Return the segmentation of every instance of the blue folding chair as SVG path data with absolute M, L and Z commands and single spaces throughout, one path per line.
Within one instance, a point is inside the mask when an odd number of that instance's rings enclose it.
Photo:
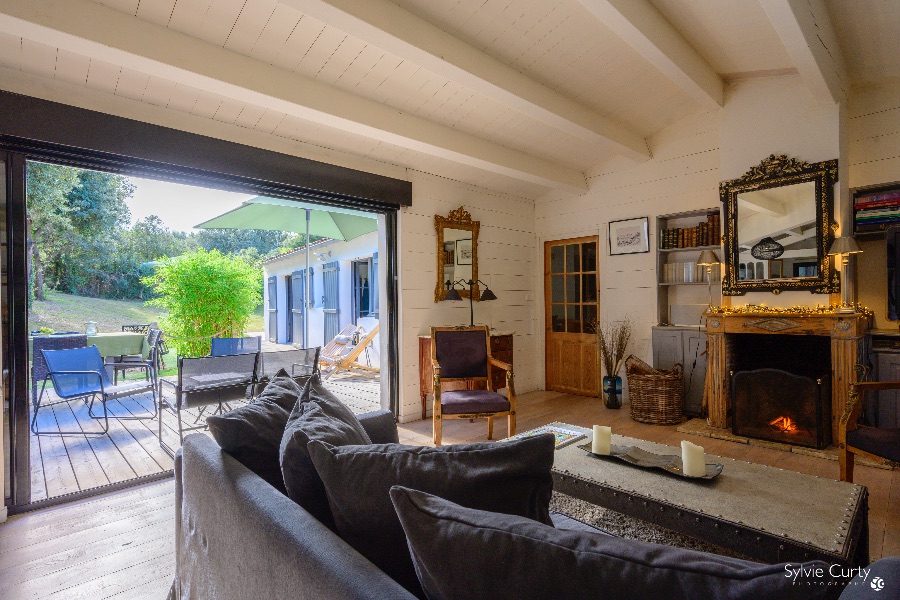
M 52 381 L 54 392 L 62 400 L 45 404 L 45 407 L 82 398 L 88 405 L 88 414 L 92 419 L 104 419 L 104 427 L 100 434 L 106 434 L 109 428 L 108 419 L 107 401 L 136 394 L 142 392 L 151 391 L 153 395 L 154 410 L 152 414 L 127 417 L 113 417 L 120 419 L 151 419 L 156 417 L 157 398 L 155 373 L 148 381 L 136 381 L 115 385 L 111 382 L 102 358 L 96 346 L 57 350 L 40 350 L 48 369 L 35 405 L 31 422 L 31 431 L 36 435 L 87 435 L 95 432 L 75 431 L 42 431 L 37 429 L 37 420 L 44 396 L 48 380 Z M 91 410 L 98 396 L 103 406 L 103 415 L 94 415 Z
M 231 356 L 243 354 L 253 354 L 261 351 L 261 335 L 254 337 L 232 338 L 212 338 L 212 342 L 210 356 Z

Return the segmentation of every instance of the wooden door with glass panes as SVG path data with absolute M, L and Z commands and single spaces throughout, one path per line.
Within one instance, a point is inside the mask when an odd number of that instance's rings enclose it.
M 585 237 L 545 242 L 544 273 L 545 283 L 545 325 L 546 389 L 588 396 L 598 396 L 600 391 L 598 341 L 595 332 L 599 306 L 598 253 L 598 237 Z

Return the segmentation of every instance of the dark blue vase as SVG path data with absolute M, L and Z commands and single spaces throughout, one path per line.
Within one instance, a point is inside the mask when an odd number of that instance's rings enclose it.
M 604 376 L 602 379 L 602 388 L 604 395 L 606 393 L 605 406 L 610 409 L 620 409 L 622 405 L 621 397 L 622 391 L 622 378 L 617 376 L 616 377 Z

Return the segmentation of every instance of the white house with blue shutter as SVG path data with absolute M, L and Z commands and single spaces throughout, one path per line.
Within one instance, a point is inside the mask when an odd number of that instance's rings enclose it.
M 306 248 L 302 247 L 270 258 L 263 262 L 265 283 L 264 292 L 265 327 L 264 338 L 272 342 L 301 346 L 324 346 L 348 324 L 355 324 L 367 332 L 379 324 L 379 299 L 378 232 L 371 232 L 349 241 L 325 240 L 313 243 L 310 247 L 309 274 L 304 272 L 306 264 Z M 360 358 L 361 363 L 379 367 L 379 341 L 378 337 Z M 305 306 L 306 282 L 311 282 L 311 306 Z M 304 318 L 309 320 L 308 339 L 304 340 Z

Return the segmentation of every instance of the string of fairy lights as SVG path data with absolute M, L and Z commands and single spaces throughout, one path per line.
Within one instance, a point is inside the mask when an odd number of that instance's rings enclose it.
M 718 315 L 739 315 L 743 314 L 762 315 L 816 316 L 842 314 L 849 317 L 852 313 L 839 313 L 840 304 L 808 306 L 797 305 L 789 307 L 770 307 L 763 304 L 748 304 L 741 306 L 710 306 L 707 313 Z M 853 306 L 856 312 L 870 319 L 874 318 L 874 311 L 855 302 Z

